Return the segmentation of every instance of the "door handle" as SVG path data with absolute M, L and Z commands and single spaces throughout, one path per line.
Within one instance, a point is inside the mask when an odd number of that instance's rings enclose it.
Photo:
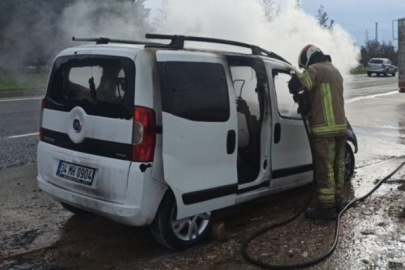
M 235 150 L 236 146 L 236 132 L 233 130 L 229 130 L 227 136 L 227 153 L 229 154 L 233 154 Z

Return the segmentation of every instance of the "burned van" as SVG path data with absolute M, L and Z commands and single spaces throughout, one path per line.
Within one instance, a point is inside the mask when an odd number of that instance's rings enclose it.
M 160 243 L 172 249 L 184 249 L 197 243 L 206 237 L 213 222 L 216 210 L 231 206 L 310 183 L 314 177 L 311 153 L 303 122 L 289 93 L 287 84 L 294 68 L 282 57 L 253 45 L 223 40 L 196 37 L 149 35 L 149 39 L 170 39 L 170 44 L 105 39 L 83 39 L 97 44 L 69 48 L 60 53 L 54 61 L 46 95 L 42 102 L 40 134 L 38 149 L 38 184 L 41 189 L 74 213 L 90 212 L 124 224 L 136 226 L 150 226 L 153 234 Z M 184 48 L 185 41 L 220 43 L 250 49 L 251 54 Z M 354 166 L 353 147 L 357 152 L 357 144 L 354 133 L 350 132 L 346 158 L 346 177 L 351 178 Z

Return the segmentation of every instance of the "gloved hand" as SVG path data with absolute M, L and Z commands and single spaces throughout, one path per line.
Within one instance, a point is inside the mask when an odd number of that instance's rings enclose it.
M 293 74 L 291 79 L 288 84 L 290 94 L 294 95 L 298 93 L 302 88 L 303 86 L 300 81 L 297 75 L 295 74 Z

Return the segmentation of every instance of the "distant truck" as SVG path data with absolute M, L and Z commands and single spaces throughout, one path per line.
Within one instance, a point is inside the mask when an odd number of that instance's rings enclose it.
M 405 92 L 405 18 L 403 18 L 398 20 L 398 66 L 397 68 L 398 72 L 399 84 L 400 92 Z

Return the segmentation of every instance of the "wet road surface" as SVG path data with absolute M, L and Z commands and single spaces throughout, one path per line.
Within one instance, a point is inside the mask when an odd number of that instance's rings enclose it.
M 300 209 L 310 193 L 310 186 L 223 210 L 219 214 L 219 220 L 225 222 L 227 236 L 224 242 L 209 241 L 186 252 L 177 253 L 164 249 L 154 241 L 147 228 L 136 228 L 120 225 L 96 216 L 75 216 L 63 210 L 60 205 L 39 191 L 35 183 L 36 170 L 35 163 L 0 170 L 0 269 L 145 269 L 258 269 L 244 261 L 240 253 L 240 247 L 246 237 L 265 226 L 284 219 Z M 405 269 L 405 213 L 404 206 L 405 168 L 399 172 L 365 203 L 348 210 L 343 219 L 342 231 L 337 251 L 326 261 L 309 269 Z M 357 77 L 351 84 L 365 86 L 358 91 L 371 91 L 367 98 L 357 92 L 350 96 L 346 96 L 346 100 L 358 98 L 346 104 L 346 111 L 358 137 L 360 150 L 356 157 L 356 172 L 352 183 L 345 186 L 345 197 L 359 196 L 372 187 L 376 178 L 382 178 L 403 161 L 405 153 L 405 95 L 397 93 L 383 94 L 396 91 L 396 85 L 392 83 L 392 78 L 370 78 L 381 83 L 386 80 L 383 92 L 375 92 L 367 79 Z M 301 218 L 287 226 L 268 233 L 253 243 L 250 250 L 253 255 L 266 262 L 279 263 L 298 263 L 320 255 L 330 244 L 334 226 L 333 222 L 314 222 Z M 11 104 L 8 110 L 14 114 L 16 123 L 24 118 L 24 112 L 12 111 L 17 107 Z M 9 136 L 18 135 L 3 131 L 1 149 L 10 142 Z M 27 125 L 27 129 L 17 131 L 27 134 L 36 131 Z M 40 100 L 25 101 L 39 106 Z M 23 145 L 26 138 L 15 138 Z

